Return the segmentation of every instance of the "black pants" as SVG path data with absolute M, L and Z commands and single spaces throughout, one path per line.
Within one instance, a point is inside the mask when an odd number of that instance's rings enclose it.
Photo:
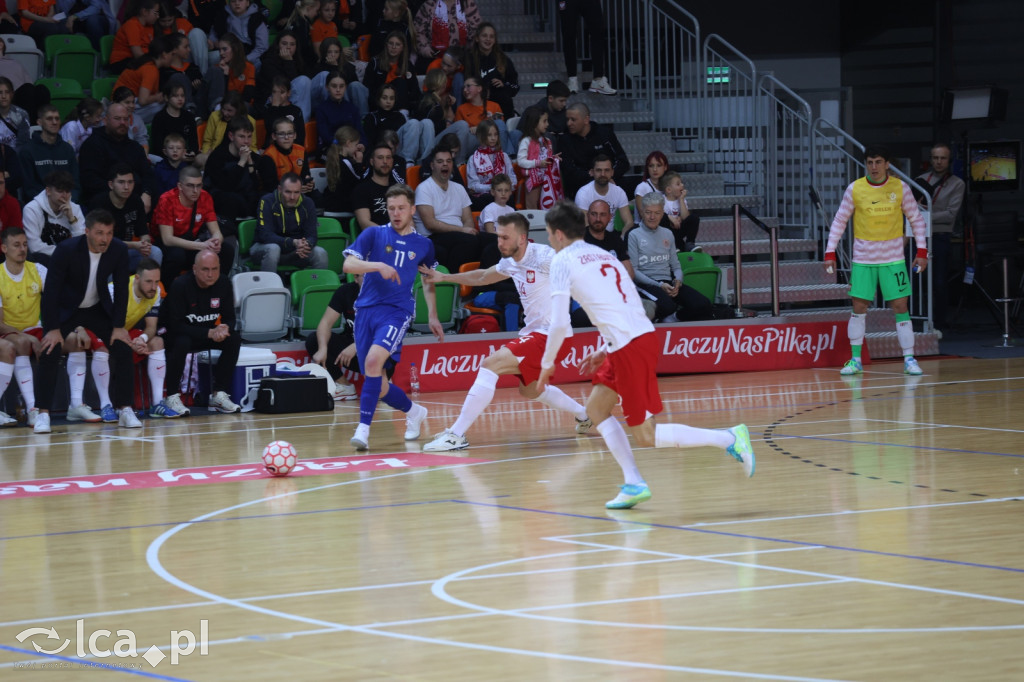
M 440 265 L 446 267 L 450 273 L 457 273 L 460 266 L 468 262 L 481 261 L 481 255 L 488 246 L 496 242 L 497 238 L 494 233 L 479 233 L 472 235 L 462 232 L 443 232 L 430 235 L 430 239 L 434 243 L 436 257 Z
M 133 405 L 133 359 L 131 347 L 122 341 L 110 342 L 113 327 L 109 316 L 100 303 L 90 308 L 77 310 L 74 315 L 60 326 L 60 331 L 65 337 L 79 325 L 87 329 L 109 346 L 112 383 L 112 401 L 117 408 Z M 60 348 L 56 348 L 42 355 L 39 361 L 36 382 L 37 401 L 40 409 L 51 409 L 62 352 Z
M 337 380 L 342 374 L 341 367 L 334 362 L 337 356 L 354 341 L 352 333 L 348 331 L 337 333 L 332 333 L 328 342 L 325 366 L 332 379 Z M 306 337 L 305 346 L 307 353 L 312 357 L 318 349 L 317 335 L 313 333 Z M 354 355 L 352 359 L 344 368 L 356 373 L 360 372 L 358 357 Z
M 677 229 L 667 225 L 672 231 L 675 239 L 676 248 L 681 251 L 689 251 L 695 243 L 699 229 L 700 217 L 690 212 L 687 218 L 682 220 L 680 227 Z
M 213 384 L 211 392 L 224 391 L 230 394 L 234 372 L 240 352 L 241 340 L 237 333 L 232 332 L 223 342 L 216 342 L 211 339 L 197 339 L 181 333 L 165 335 L 167 370 L 165 385 L 168 396 L 179 393 L 186 357 L 189 353 L 205 350 L 220 350 L 221 354 L 213 369 Z
M 713 318 L 713 307 L 711 301 L 698 291 L 684 284 L 681 285 L 678 293 L 674 298 L 670 296 L 658 285 L 652 285 L 637 283 L 637 288 L 654 295 L 655 309 L 655 320 L 660 321 L 675 313 L 678 320 L 683 321 L 709 320 Z
M 179 247 L 161 246 L 164 255 L 161 267 L 161 279 L 167 289 L 183 271 L 191 269 L 199 251 L 189 250 Z M 234 244 L 228 240 L 223 240 L 219 256 L 221 274 L 228 278 L 234 263 Z
M 605 21 L 600 4 L 591 0 L 559 0 L 558 4 L 565 65 L 568 77 L 573 77 L 577 75 L 576 47 L 579 18 L 582 17 L 589 32 L 593 74 L 595 79 L 605 76 L 606 44 L 606 30 Z

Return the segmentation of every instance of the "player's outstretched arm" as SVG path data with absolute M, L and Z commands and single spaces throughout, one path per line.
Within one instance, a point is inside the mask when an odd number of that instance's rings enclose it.
M 428 325 L 431 331 L 440 342 L 443 342 L 444 336 L 444 332 L 437 315 L 436 298 L 434 284 L 422 278 L 424 298 L 428 312 Z
M 437 283 L 448 282 L 476 287 L 489 285 L 508 278 L 508 276 L 497 272 L 495 265 L 485 270 L 478 269 L 462 273 L 445 273 L 420 265 L 419 270 L 424 282 Z

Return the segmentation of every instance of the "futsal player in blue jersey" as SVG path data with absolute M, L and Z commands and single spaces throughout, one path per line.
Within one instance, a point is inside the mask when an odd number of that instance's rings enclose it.
M 429 239 L 416 233 L 414 227 L 415 193 L 405 185 L 394 185 L 386 192 L 386 206 L 390 221 L 389 225 L 370 227 L 362 232 L 351 247 L 345 250 L 344 273 L 364 274 L 363 284 L 355 304 L 356 312 L 354 334 L 359 363 L 365 378 L 360 399 L 360 422 L 350 443 L 358 450 L 367 450 L 369 440 L 369 429 L 379 400 L 407 414 L 405 440 L 419 439 L 421 425 L 427 415 L 426 408 L 412 402 L 402 389 L 388 382 L 384 374 L 385 368 L 394 365 L 399 358 L 403 339 L 414 314 L 415 302 L 413 287 L 420 264 L 434 269 L 437 265 L 433 244 Z M 424 280 L 423 291 L 428 311 L 429 327 L 439 341 L 443 341 L 443 331 L 437 316 L 434 286 Z

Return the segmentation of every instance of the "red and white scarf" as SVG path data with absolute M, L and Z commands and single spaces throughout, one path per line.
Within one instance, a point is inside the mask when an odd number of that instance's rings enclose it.
M 434 11 L 431 27 L 431 45 L 434 50 L 441 52 L 445 51 L 451 44 L 449 8 L 445 0 L 437 0 Z M 468 41 L 468 28 L 465 14 L 461 0 L 455 0 L 455 13 L 458 32 L 458 45 L 466 45 Z
M 527 158 L 539 162 L 532 168 L 528 169 L 526 186 L 527 192 L 539 186 L 541 190 L 539 201 L 539 208 L 546 209 L 553 207 L 556 202 L 564 198 L 564 191 L 561 178 L 559 161 L 555 157 L 553 165 L 547 166 L 542 163 L 545 159 L 553 157 L 551 142 L 546 138 L 536 139 L 530 138 L 527 154 Z
M 473 163 L 480 177 L 489 181 L 490 179 L 499 174 L 507 173 L 505 166 L 505 155 L 500 148 L 496 148 L 484 146 L 480 146 L 473 154 Z

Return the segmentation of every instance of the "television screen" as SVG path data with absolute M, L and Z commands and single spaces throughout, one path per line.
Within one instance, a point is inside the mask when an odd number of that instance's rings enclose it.
M 996 191 L 1016 191 L 1019 187 L 1020 155 L 1020 141 L 1001 141 L 999 142 L 971 142 L 968 147 L 970 186 L 970 190 L 975 192 Z

